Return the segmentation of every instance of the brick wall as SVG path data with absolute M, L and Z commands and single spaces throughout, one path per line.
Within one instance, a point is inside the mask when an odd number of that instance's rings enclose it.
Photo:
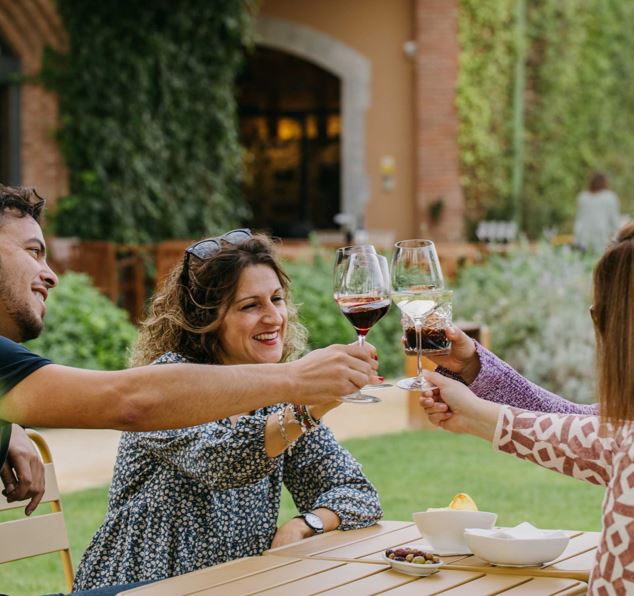
M 68 191 L 68 174 L 62 157 L 53 138 L 58 122 L 58 103 L 56 95 L 47 91 L 39 84 L 30 82 L 21 84 L 21 181 L 23 185 L 33 186 L 52 203 Z M 37 2 L 25 2 L 13 0 L 0 0 L 0 34 L 21 62 L 23 75 L 36 75 L 41 67 L 44 46 L 63 50 L 68 42 L 53 0 L 41 0 Z
M 462 238 L 464 229 L 464 201 L 459 182 L 458 119 L 455 102 L 459 63 L 458 26 L 458 0 L 415 0 L 416 37 L 417 47 L 415 92 L 416 96 L 415 106 L 417 123 L 416 156 L 416 206 L 417 218 L 420 223 L 420 235 L 438 240 L 457 240 Z M 430 205 L 440 198 L 444 206 L 439 220 L 436 224 L 430 219 Z

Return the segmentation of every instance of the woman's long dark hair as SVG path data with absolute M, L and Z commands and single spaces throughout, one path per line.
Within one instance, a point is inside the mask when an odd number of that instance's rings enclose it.
M 592 311 L 595 329 L 597 352 L 598 391 L 602 416 L 608 421 L 618 425 L 626 421 L 634 420 L 634 223 L 630 223 L 620 230 L 615 241 L 611 243 L 597 264 L 594 271 L 594 300 Z

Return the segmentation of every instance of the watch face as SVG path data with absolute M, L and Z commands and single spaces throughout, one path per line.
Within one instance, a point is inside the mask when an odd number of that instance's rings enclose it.
M 324 527 L 321 518 L 315 514 L 311 513 L 303 513 L 303 517 L 308 526 L 312 529 L 317 532 L 319 531 L 323 531 Z

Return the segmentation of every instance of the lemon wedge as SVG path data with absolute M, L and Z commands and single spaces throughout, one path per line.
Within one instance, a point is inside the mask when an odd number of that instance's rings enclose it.
M 459 493 L 454 496 L 448 508 L 451 509 L 465 511 L 472 511 L 477 512 L 478 508 L 475 502 L 468 494 L 464 493 Z

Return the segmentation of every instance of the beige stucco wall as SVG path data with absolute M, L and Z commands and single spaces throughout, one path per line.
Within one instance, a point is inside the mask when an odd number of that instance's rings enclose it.
M 309 1 L 287 0 L 262 0 L 260 13 L 264 15 L 289 20 L 331 36 L 360 53 L 371 62 L 371 93 L 366 123 L 366 167 L 369 180 L 369 198 L 364 225 L 371 230 L 391 230 L 399 238 L 411 237 L 417 233 L 418 225 L 415 220 L 414 181 L 414 61 L 403 52 L 403 43 L 414 38 L 412 0 L 329 0 Z M 382 156 L 393 156 L 395 160 L 395 185 L 393 190 L 385 191 L 382 187 L 380 165 Z

